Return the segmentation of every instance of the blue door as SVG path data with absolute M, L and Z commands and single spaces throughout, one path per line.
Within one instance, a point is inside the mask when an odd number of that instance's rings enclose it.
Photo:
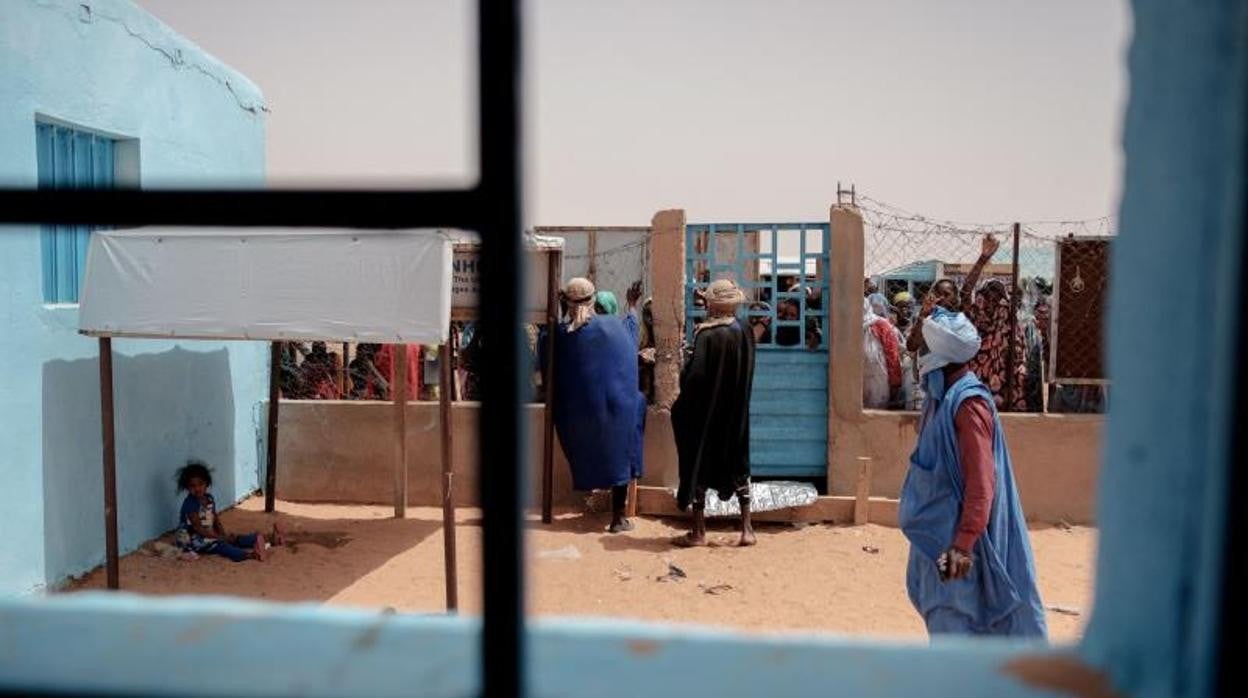
M 686 226 L 686 340 L 692 342 L 693 327 L 705 317 L 705 311 L 696 304 L 694 291 L 703 289 L 714 279 L 731 278 L 748 295 L 740 313 L 758 337 L 755 374 L 751 404 L 751 468 L 755 478 L 826 477 L 827 469 L 829 360 L 827 326 L 829 293 L 829 224 L 823 223 L 737 224 L 699 224 Z

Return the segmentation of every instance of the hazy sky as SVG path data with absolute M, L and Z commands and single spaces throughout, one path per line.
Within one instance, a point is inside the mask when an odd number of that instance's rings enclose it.
M 684 207 L 693 221 L 825 220 L 839 180 L 885 201 L 935 217 L 980 221 L 1087 218 L 1116 213 L 1121 166 L 1120 133 L 1130 21 L 1126 0 L 858 0 L 530 0 L 527 29 L 527 218 L 537 225 L 644 224 L 660 208 Z M 475 3 L 468 0 L 139 0 L 141 5 L 259 84 L 269 102 L 268 161 L 270 183 L 287 184 L 314 179 L 333 184 L 464 182 L 475 176 Z

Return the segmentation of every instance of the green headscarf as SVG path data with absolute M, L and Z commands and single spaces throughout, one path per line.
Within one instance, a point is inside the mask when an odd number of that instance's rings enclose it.
M 604 314 L 613 316 L 618 314 L 619 308 L 618 302 L 614 293 L 610 291 L 598 291 L 595 297 L 596 305 L 601 306 L 604 310 Z

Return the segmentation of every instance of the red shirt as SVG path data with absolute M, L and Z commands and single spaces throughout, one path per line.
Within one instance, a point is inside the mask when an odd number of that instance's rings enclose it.
M 995 427 L 992 412 L 987 402 L 980 396 L 965 399 L 959 407 L 954 420 L 958 444 L 959 460 L 964 482 L 964 492 L 962 510 L 955 535 L 954 547 L 964 552 L 970 552 L 974 544 L 986 529 L 992 508 L 995 484 L 995 460 L 993 452 L 993 444 Z M 951 385 L 968 371 L 964 365 L 951 372 L 946 370 L 946 385 Z
M 898 333 L 889 321 L 882 319 L 876 321 L 870 326 L 870 330 L 879 342 L 884 355 L 890 388 L 896 389 L 900 387 L 902 383 L 900 356 L 900 341 L 898 337 Z
M 421 382 L 421 344 L 407 344 L 406 348 L 407 364 L 407 401 L 416 401 L 420 399 L 419 387 Z M 396 366 L 394 361 L 395 347 L 400 345 L 384 344 L 378 351 L 373 362 L 379 373 L 383 375 L 390 384 L 391 400 L 394 395 Z M 374 394 L 367 397 L 376 398 L 375 389 Z

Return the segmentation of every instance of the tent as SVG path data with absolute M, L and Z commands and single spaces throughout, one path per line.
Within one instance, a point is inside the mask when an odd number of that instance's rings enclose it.
M 409 230 L 382 232 L 288 229 L 146 228 L 94 233 L 89 247 L 80 304 L 80 333 L 99 339 L 108 588 L 119 589 L 111 338 L 116 337 L 163 339 L 249 340 L 272 342 L 272 355 L 265 492 L 267 512 L 274 511 L 281 341 L 297 340 L 442 344 L 443 381 L 449 376 L 446 343 L 451 314 L 453 235 L 443 230 Z M 403 518 L 406 507 L 406 351 L 396 352 L 396 410 L 395 517 Z M 450 478 L 444 478 L 443 507 L 446 522 L 448 603 L 454 600 L 454 528 Z M 451 471 L 449 391 L 442 387 L 443 472 Z

